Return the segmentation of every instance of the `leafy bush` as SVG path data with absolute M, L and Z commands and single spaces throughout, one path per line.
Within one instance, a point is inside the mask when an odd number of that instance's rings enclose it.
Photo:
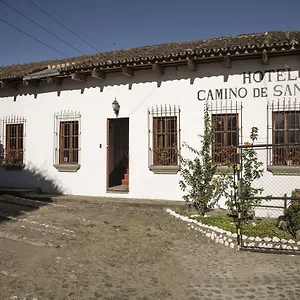
M 211 155 L 212 135 L 211 123 L 208 104 L 207 102 L 204 111 L 204 135 L 201 141 L 201 149 L 198 150 L 185 143 L 182 145 L 195 154 L 196 158 L 192 160 L 179 155 L 181 164 L 180 172 L 182 178 L 179 182 L 181 190 L 186 193 L 182 198 L 187 202 L 191 202 L 192 206 L 202 215 L 211 210 L 225 192 L 229 185 L 229 178 L 224 174 L 216 175 L 216 167 L 213 163 Z
M 294 236 L 292 237 L 296 237 L 296 233 L 300 230 L 300 200 L 292 200 L 290 205 L 287 209 L 286 213 L 283 218 L 286 223 L 288 231 Z M 300 193 L 298 191 L 294 191 L 292 194 L 292 197 L 300 197 Z
M 252 143 L 244 143 L 248 146 L 243 149 L 241 154 L 242 168 L 242 177 L 240 182 L 239 193 L 240 197 L 247 200 L 241 202 L 240 207 L 240 211 L 243 219 L 248 220 L 253 218 L 255 209 L 262 201 L 254 197 L 263 192 L 263 188 L 254 188 L 252 183 L 260 178 L 263 174 L 264 170 L 263 163 L 258 160 L 258 156 L 256 151 L 252 147 L 254 143 L 258 138 L 258 128 L 253 126 L 251 130 L 250 137 Z M 235 201 L 227 191 L 227 199 L 226 205 L 231 210 L 233 218 L 237 218 L 238 212 Z
M 254 222 L 253 222 L 245 224 L 243 228 L 243 232 L 246 236 L 271 237 L 269 238 L 276 237 L 277 237 L 281 239 L 288 239 L 286 240 L 292 239 L 292 236 L 288 233 L 281 230 L 276 227 L 276 221 L 268 219 L 260 221 Z

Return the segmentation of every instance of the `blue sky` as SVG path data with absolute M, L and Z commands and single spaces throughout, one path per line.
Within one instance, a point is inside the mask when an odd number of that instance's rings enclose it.
M 300 0 L 259 0 L 244 1 L 240 0 L 219 0 L 211 1 L 189 0 L 108 0 L 84 0 L 0 0 L 0 35 L 1 39 L 0 58 L 0 65 L 5 65 L 44 60 L 64 58 L 63 54 L 68 57 L 99 52 L 156 44 L 204 39 L 248 33 L 281 30 L 300 30 L 300 21 L 299 17 L 300 5 Z M 2 3 L 4 2 L 36 22 L 66 42 L 62 41 L 45 31 Z M 83 41 L 49 17 L 36 7 L 30 1 L 37 5 L 83 39 Z M 7 22 L 59 51 L 59 53 L 25 35 L 1 20 Z M 73 48 L 65 43 L 71 44 Z

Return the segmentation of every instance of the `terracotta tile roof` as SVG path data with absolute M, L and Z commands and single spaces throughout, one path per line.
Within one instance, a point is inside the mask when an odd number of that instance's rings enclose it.
M 158 62 L 174 60 L 185 59 L 190 56 L 195 56 L 199 58 L 224 55 L 228 53 L 236 55 L 247 53 L 256 53 L 265 49 L 268 51 L 273 51 L 300 50 L 300 31 L 275 31 L 273 32 L 257 33 L 209 39 L 178 43 L 171 43 L 127 49 L 116 51 L 100 53 L 59 60 L 53 60 L 0 67 L 0 80 L 9 79 L 20 79 L 29 74 L 40 71 L 47 68 L 58 68 L 61 72 L 66 73 L 77 70 L 87 70 L 95 68 L 121 66 L 145 63 L 158 61 Z

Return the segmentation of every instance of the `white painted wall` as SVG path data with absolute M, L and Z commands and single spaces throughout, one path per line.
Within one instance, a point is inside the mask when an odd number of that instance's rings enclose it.
M 179 200 L 183 198 L 178 183 L 180 175 L 162 174 L 153 174 L 148 167 L 148 132 L 147 109 L 157 105 L 181 105 L 181 142 L 187 141 L 191 145 L 197 147 L 200 143 L 198 135 L 203 131 L 203 112 L 204 102 L 197 99 L 197 91 L 224 88 L 246 88 L 249 94 L 243 99 L 231 99 L 243 104 L 243 141 L 249 140 L 250 127 L 255 126 L 259 128 L 259 143 L 267 143 L 267 102 L 278 99 L 283 102 L 283 97 L 274 97 L 271 92 L 277 84 L 300 84 L 298 71 L 300 66 L 298 57 L 282 57 L 271 59 L 269 66 L 264 66 L 261 60 L 247 60 L 233 61 L 232 68 L 227 68 L 220 63 L 210 63 L 198 65 L 198 71 L 193 72 L 184 67 L 171 67 L 166 69 L 164 75 L 158 75 L 151 71 L 137 71 L 134 77 L 130 78 L 118 73 L 108 75 L 104 82 L 90 78 L 82 94 L 81 89 L 86 85 L 65 80 L 59 97 L 55 90 L 47 92 L 49 85 L 42 85 L 39 90 L 35 91 L 25 87 L 21 89 L 22 95 L 17 97 L 15 102 L 13 96 L 7 96 L 4 92 L 0 92 L 0 118 L 13 114 L 27 118 L 26 139 L 26 168 L 32 171 L 8 171 L 0 170 L 1 185 L 12 187 L 42 187 L 47 193 L 52 190 L 50 182 L 65 193 L 78 195 L 101 196 Z M 129 117 L 130 134 L 129 138 L 130 172 L 130 190 L 128 194 L 110 194 L 106 192 L 106 148 L 107 118 L 115 118 L 111 104 L 116 97 L 121 107 L 119 117 Z M 75 173 L 58 172 L 53 166 L 54 142 L 54 114 L 65 110 L 74 110 L 81 113 L 81 168 Z M 262 82 L 243 84 L 243 72 L 281 68 L 292 68 L 291 74 L 298 80 L 277 82 L 274 74 L 270 83 L 266 77 Z M 274 176 L 269 172 L 263 180 L 266 184 L 266 194 L 271 194 L 273 187 L 286 193 L 300 186 L 300 177 Z M 253 88 L 266 87 L 269 91 L 268 97 L 253 98 Z M 190 152 L 183 151 L 183 155 L 190 155 Z M 161 86 L 156 84 L 161 80 Z M 37 97 L 32 94 L 38 92 Z M 298 101 L 300 93 L 296 95 Z

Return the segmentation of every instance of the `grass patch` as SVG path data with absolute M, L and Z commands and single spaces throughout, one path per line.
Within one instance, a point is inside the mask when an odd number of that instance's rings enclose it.
M 206 217 L 193 217 L 191 218 L 201 222 L 203 224 L 208 225 L 215 226 L 221 229 L 234 233 L 236 232 L 236 226 L 233 219 L 229 217 L 225 216 L 210 216 Z
M 286 232 L 281 230 L 276 227 L 276 222 L 275 220 L 265 219 L 265 220 L 253 222 L 244 225 L 243 233 L 247 236 L 269 237 L 271 238 L 273 237 L 277 237 L 281 239 L 285 239 L 289 240 L 290 239 L 294 239 L 292 235 Z
M 242 233 L 247 236 L 259 237 L 263 238 L 264 237 L 277 237 L 281 239 L 294 239 L 292 235 L 277 228 L 276 225 L 276 220 L 272 219 L 266 219 L 258 221 L 250 221 L 249 223 L 245 223 L 242 228 Z M 232 233 L 236 233 L 236 225 L 232 217 L 226 216 L 209 216 L 205 217 L 199 216 L 195 217 L 191 217 L 191 214 L 185 212 L 184 215 L 201 222 L 202 224 L 214 226 Z

